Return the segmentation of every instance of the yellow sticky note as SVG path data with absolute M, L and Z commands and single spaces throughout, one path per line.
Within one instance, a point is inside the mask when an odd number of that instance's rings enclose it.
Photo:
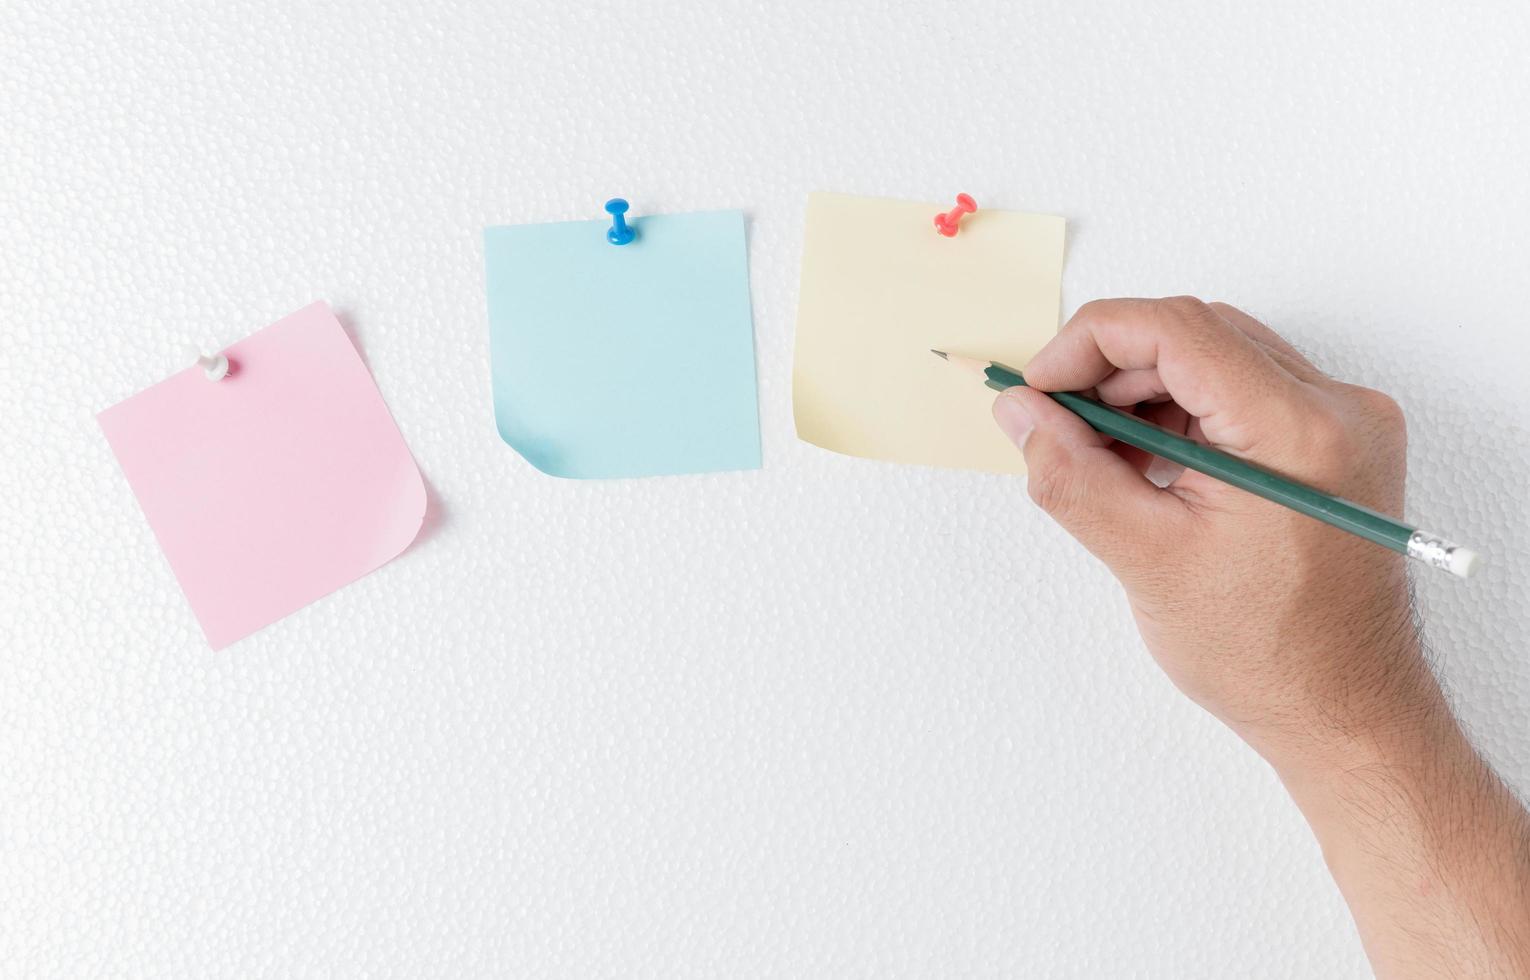
M 962 218 L 958 235 L 948 239 L 936 231 L 932 218 L 949 206 L 814 192 L 808 201 L 794 364 L 794 411 L 798 437 L 838 453 L 882 460 L 1006 473 L 1024 473 L 1023 457 L 991 421 L 992 391 L 930 353 L 931 348 L 1021 367 L 1057 332 L 1065 228 L 1061 217 L 982 208 Z

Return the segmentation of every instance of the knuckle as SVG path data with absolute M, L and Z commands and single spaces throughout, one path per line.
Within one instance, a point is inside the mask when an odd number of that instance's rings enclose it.
M 1072 503 L 1076 496 L 1074 485 L 1065 465 L 1037 461 L 1032 464 L 1028 474 L 1027 491 L 1031 500 L 1044 511 L 1055 516 L 1063 515 L 1072 509 Z
M 1385 431 L 1400 433 L 1406 430 L 1406 419 L 1402 408 L 1398 402 L 1389 395 L 1376 389 L 1356 387 L 1353 392 L 1356 400 L 1365 412 Z
M 1405 413 L 1395 399 L 1383 392 L 1365 387 L 1350 386 L 1348 393 L 1376 456 L 1380 458 L 1400 458 L 1406 453 L 1407 429 Z
M 1181 295 L 1164 298 L 1160 301 L 1163 307 L 1177 319 L 1194 323 L 1217 318 L 1215 312 L 1208 304 L 1196 297 L 1187 295 Z
M 1171 342 L 1188 349 L 1205 352 L 1220 350 L 1225 338 L 1234 328 L 1210 306 L 1197 298 L 1189 296 L 1175 296 L 1160 301 L 1162 313 L 1160 320 L 1163 336 Z
M 1097 507 L 1090 506 L 1095 497 L 1089 468 L 1078 464 L 1071 456 L 1062 452 L 1053 453 L 1043 450 L 1042 454 L 1028 458 L 1029 466 L 1027 493 L 1035 504 L 1074 534 L 1088 536 L 1090 530 L 1098 521 Z
M 1074 319 L 1087 320 L 1098 318 L 1114 307 L 1120 301 L 1108 299 L 1094 299 L 1084 303 L 1075 311 Z
M 1032 465 L 1028 473 L 1027 484 L 1027 493 L 1032 502 L 1045 511 L 1052 514 L 1059 495 L 1058 477 L 1054 471 L 1044 470 Z

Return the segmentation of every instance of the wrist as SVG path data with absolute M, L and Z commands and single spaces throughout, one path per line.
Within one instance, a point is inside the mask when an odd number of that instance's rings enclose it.
M 1265 755 L 1312 828 L 1335 875 L 1343 879 L 1343 865 L 1368 859 L 1356 851 L 1374 849 L 1424 859 L 1415 872 L 1420 879 L 1459 880 L 1482 872 L 1471 859 L 1472 850 L 1460 851 L 1457 830 L 1472 826 L 1480 831 L 1496 825 L 1513 798 L 1472 746 L 1431 677 L 1427 689 L 1397 703 L 1394 711 L 1342 736 L 1308 741 L 1299 748 L 1292 742 Z
M 1460 778 L 1463 771 L 1481 764 L 1448 709 L 1437 688 L 1430 699 L 1424 696 L 1387 717 L 1359 727 L 1314 732 L 1268 744 L 1260 750 L 1298 805 L 1305 811 L 1321 810 L 1337 815 L 1353 811 L 1360 816 L 1385 814 L 1435 794 L 1443 783 Z
M 1295 683 L 1285 683 L 1283 698 L 1240 730 L 1240 734 L 1288 784 L 1321 781 L 1344 771 L 1409 765 L 1461 734 L 1424 653 L 1408 604 L 1365 603 L 1365 610 L 1384 609 L 1355 615 L 1348 635 L 1337 643 L 1323 643 L 1322 636 L 1333 638 L 1339 628 L 1330 626 L 1303 641 L 1289 639 L 1277 657 L 1300 666 Z
M 1530 817 L 1469 742 L 1441 701 L 1441 709 L 1419 718 L 1416 725 L 1382 729 L 1321 752 L 1271 761 L 1310 825 L 1327 864 L 1354 915 L 1378 975 L 1530 975 L 1530 879 Z

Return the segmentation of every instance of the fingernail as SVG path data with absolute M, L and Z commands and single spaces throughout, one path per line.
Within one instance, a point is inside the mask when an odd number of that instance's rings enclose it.
M 993 406 L 993 415 L 999 427 L 1017 447 L 1023 449 L 1026 441 L 1034 427 L 1034 422 L 1030 414 L 1016 396 L 1006 393 L 999 394 Z

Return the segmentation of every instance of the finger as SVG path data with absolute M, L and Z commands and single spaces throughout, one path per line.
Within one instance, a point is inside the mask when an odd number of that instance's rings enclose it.
M 1096 385 L 1098 399 L 1112 405 L 1121 406 L 1134 405 L 1167 395 L 1167 390 L 1156 368 L 1116 370 Z
M 1097 301 L 1084 305 L 1054 339 L 1032 359 L 1025 371 L 1028 382 L 1045 391 L 1074 390 L 1101 384 L 1115 371 L 1155 369 L 1167 393 L 1191 414 L 1200 418 L 1203 431 L 1214 443 L 1245 455 L 1264 449 L 1273 463 L 1292 455 L 1307 420 L 1318 411 L 1319 394 L 1281 367 L 1262 346 L 1200 301 L 1183 297 L 1164 300 L 1129 299 Z
M 1107 447 L 1107 440 L 1062 406 L 1035 389 L 1020 387 L 1006 390 L 995 400 L 994 413 L 997 423 L 1024 452 L 1028 471 L 1028 488 L 1031 498 L 1081 543 L 1119 573 L 1154 549 L 1144 543 L 1176 527 L 1186 514 L 1182 501 L 1157 489 L 1131 465 Z
M 1260 346 L 1281 366 L 1300 379 L 1309 382 L 1327 380 L 1326 376 L 1276 332 L 1248 314 L 1228 304 L 1213 301 L 1207 305 Z M 1116 370 L 1097 384 L 1098 399 L 1117 406 L 1132 405 L 1165 396 L 1167 391 L 1156 368 Z
M 1186 435 L 1192 418 L 1183 407 L 1171 401 L 1162 403 L 1142 405 L 1138 407 L 1136 414 L 1143 419 L 1179 435 Z
M 1151 402 L 1135 404 L 1126 410 L 1136 416 L 1179 435 L 1184 435 L 1190 418 L 1183 408 L 1170 401 L 1155 403 Z M 1164 471 L 1162 459 L 1146 451 L 1119 441 L 1110 441 L 1107 447 L 1161 488 L 1168 482 L 1154 475 Z
M 1109 444 L 1107 448 L 1119 457 L 1139 473 L 1146 475 L 1157 458 L 1150 453 L 1122 442 L 1117 441 Z
M 1190 427 L 1196 420 L 1177 403 L 1168 403 L 1138 406 L 1137 414 L 1146 420 L 1178 435 L 1187 435 Z M 1162 488 L 1172 484 L 1186 471 L 1184 466 L 1153 455 L 1150 462 L 1143 470 L 1144 476 L 1156 486 Z

